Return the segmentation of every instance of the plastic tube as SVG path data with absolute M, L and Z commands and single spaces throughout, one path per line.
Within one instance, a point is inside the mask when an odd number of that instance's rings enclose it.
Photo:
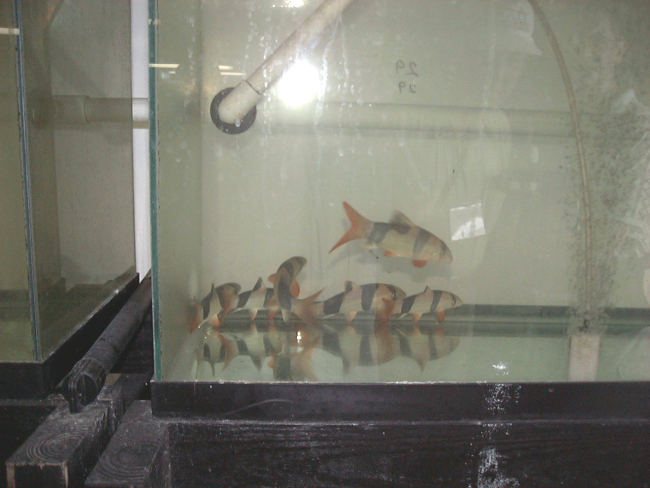
M 55 109 L 54 117 L 57 122 L 76 124 L 84 124 L 96 122 L 147 122 L 149 112 L 148 99 L 140 98 L 95 98 L 74 95 L 76 96 L 57 96 L 53 97 Z
M 286 107 L 276 103 L 274 108 L 265 109 L 261 115 L 263 123 L 278 128 L 276 130 L 315 127 L 366 130 L 396 130 L 412 132 L 499 133 L 556 137 L 569 137 L 573 135 L 570 112 L 511 109 L 504 110 L 478 107 L 465 107 L 371 103 L 363 104 L 340 102 L 327 102 L 298 109 Z M 584 123 L 588 137 L 591 129 L 603 123 L 603 119 L 615 117 L 611 115 L 591 114 L 584 114 Z
M 235 87 L 220 103 L 218 109 L 218 117 L 227 124 L 238 124 L 249 111 L 253 109 L 259 101 L 263 92 L 280 77 L 285 68 L 296 59 L 297 55 L 319 37 L 325 30 L 343 11 L 354 0 L 325 0 L 321 5 L 296 31 L 292 33 L 276 51 L 268 57 L 260 67 L 248 78 Z

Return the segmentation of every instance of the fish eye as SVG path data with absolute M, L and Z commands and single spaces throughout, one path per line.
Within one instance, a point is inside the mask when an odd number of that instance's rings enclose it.
M 452 296 L 452 306 L 455 305 L 456 305 L 456 297 Z

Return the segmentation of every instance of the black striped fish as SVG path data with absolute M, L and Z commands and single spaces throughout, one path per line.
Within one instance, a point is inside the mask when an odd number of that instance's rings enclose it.
M 373 283 L 365 284 L 360 286 L 350 281 L 346 281 L 345 286 L 345 291 L 334 296 L 322 302 L 318 302 L 314 303 L 313 311 L 315 316 L 320 317 L 326 317 L 338 314 L 344 314 L 348 322 L 352 321 L 357 313 L 375 310 L 377 319 L 383 322 L 387 321 L 386 306 L 383 299 L 397 300 L 406 297 L 406 293 L 401 289 L 393 285 L 380 283 Z
M 443 241 L 428 231 L 416 225 L 401 212 L 395 211 L 388 223 L 370 221 L 360 214 L 346 202 L 343 202 L 344 209 L 351 223 L 351 227 L 332 248 L 329 252 L 352 240 L 359 239 L 366 239 L 360 246 L 366 249 L 383 249 L 385 256 L 397 256 L 411 259 L 414 266 L 419 267 L 425 266 L 428 261 L 437 261 L 451 263 L 453 259 L 450 249 Z
M 316 324 L 312 308 L 313 303 L 322 291 L 322 290 L 304 299 L 300 299 L 293 295 L 291 290 L 296 278 L 306 263 L 305 257 L 296 256 L 287 260 L 281 264 L 276 273 L 274 279 L 273 296 L 282 312 L 283 320 L 288 323 L 292 313 L 310 325 Z
M 272 321 L 279 308 L 273 297 L 274 292 L 273 288 L 268 288 L 264 286 L 262 278 L 260 276 L 252 290 L 244 292 L 238 294 L 237 301 L 231 312 L 232 313 L 242 310 L 248 310 L 250 315 L 250 319 L 255 320 L 258 310 L 267 310 L 267 316 Z
M 195 304 L 195 314 L 190 327 L 190 332 L 192 332 L 202 325 L 207 322 L 214 327 L 218 327 L 223 318 L 237 302 L 238 298 L 237 296 L 241 288 L 239 284 L 235 283 L 226 283 L 215 288 L 213 283 L 211 290 L 200 302 Z
M 439 323 L 444 321 L 445 310 L 462 305 L 461 299 L 452 293 L 440 290 L 432 290 L 427 286 L 424 291 L 418 294 L 409 296 L 400 300 L 392 300 L 384 299 L 387 306 L 389 316 L 397 314 L 400 318 L 410 313 L 413 317 L 413 321 L 417 322 L 423 314 L 434 313 Z

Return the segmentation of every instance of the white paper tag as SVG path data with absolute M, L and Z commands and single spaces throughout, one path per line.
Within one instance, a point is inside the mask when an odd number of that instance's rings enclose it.
M 451 240 L 454 241 L 485 235 L 486 231 L 484 223 L 482 208 L 482 203 L 479 202 L 472 205 L 452 208 L 450 211 L 450 220 Z

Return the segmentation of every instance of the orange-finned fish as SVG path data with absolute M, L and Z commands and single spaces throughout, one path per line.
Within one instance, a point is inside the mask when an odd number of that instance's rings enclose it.
M 314 314 L 312 308 L 313 303 L 322 291 L 322 290 L 304 299 L 298 299 L 291 291 L 295 279 L 306 263 L 305 257 L 295 256 L 282 263 L 275 274 L 274 281 L 273 296 L 280 308 L 284 321 L 289 323 L 291 312 L 310 325 L 316 325 Z
M 329 252 L 352 240 L 359 239 L 366 239 L 361 248 L 372 249 L 378 248 L 384 250 L 384 255 L 404 257 L 412 260 L 414 267 L 424 267 L 428 261 L 439 261 L 451 264 L 453 258 L 450 250 L 446 244 L 432 233 L 416 225 L 401 212 L 395 211 L 388 223 L 369 221 L 347 203 L 343 202 L 344 208 L 352 226 L 332 248 Z
M 383 322 L 387 321 L 386 306 L 382 299 L 397 300 L 406 297 L 406 293 L 401 289 L 393 285 L 380 283 L 373 283 L 365 284 L 360 286 L 350 281 L 345 281 L 345 291 L 334 296 L 322 302 L 315 302 L 313 308 L 314 314 L 319 317 L 326 317 L 338 314 L 344 314 L 348 322 L 352 321 L 357 313 L 375 310 L 377 319 Z
M 190 326 L 190 332 L 194 332 L 199 326 L 206 322 L 215 327 L 219 326 L 222 319 L 232 308 L 237 302 L 237 295 L 241 288 L 239 284 L 235 283 L 226 283 L 215 288 L 213 283 L 211 290 L 201 302 L 195 304 L 195 315 Z
M 256 283 L 252 290 L 244 292 L 238 294 L 237 301 L 230 313 L 242 310 L 248 310 L 250 315 L 250 319 L 255 320 L 258 310 L 267 310 L 268 319 L 273 320 L 278 309 L 278 305 L 273 298 L 273 288 L 268 288 L 264 286 L 261 276 Z
M 452 293 L 440 290 L 432 290 L 427 286 L 424 291 L 418 294 L 409 296 L 400 300 L 396 300 L 384 299 L 389 315 L 397 314 L 401 317 L 408 314 L 412 314 L 414 322 L 417 322 L 423 314 L 434 313 L 438 321 L 442 323 L 447 309 L 459 306 L 463 303 L 459 297 Z

